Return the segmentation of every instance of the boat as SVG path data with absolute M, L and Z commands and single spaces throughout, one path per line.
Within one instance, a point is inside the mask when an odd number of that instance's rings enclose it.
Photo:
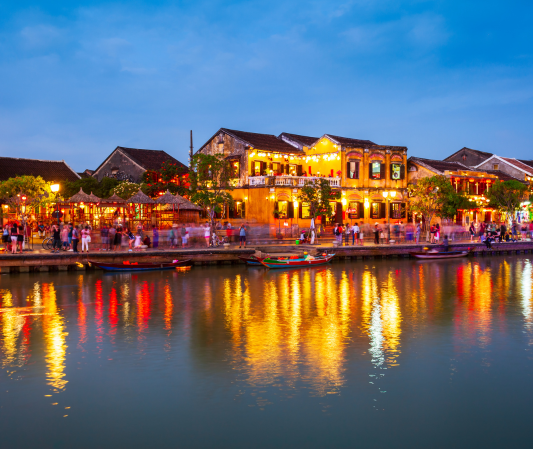
M 91 261 L 88 262 L 90 266 L 94 266 L 102 269 L 106 271 L 124 272 L 137 271 L 150 271 L 171 270 L 180 267 L 190 265 L 191 259 L 185 259 L 183 260 L 175 260 L 171 262 L 151 263 L 143 263 L 124 261 L 122 264 L 106 263 Z
M 453 258 L 466 257 L 470 252 L 470 248 L 469 250 L 459 251 L 436 251 L 438 250 L 415 252 L 409 252 L 409 255 L 418 259 L 442 259 Z
M 243 256 L 239 256 L 239 259 L 245 262 L 247 265 L 252 266 L 262 266 L 261 261 L 261 259 L 257 258 L 258 257 L 251 255 L 253 256 L 247 257 Z
M 313 266 L 322 265 L 329 263 L 333 258 L 336 254 L 326 254 L 318 256 L 312 257 L 313 256 L 300 257 L 294 256 L 290 258 L 276 258 L 278 259 L 266 258 L 261 260 L 261 264 L 266 267 L 270 269 L 276 269 L 297 268 Z

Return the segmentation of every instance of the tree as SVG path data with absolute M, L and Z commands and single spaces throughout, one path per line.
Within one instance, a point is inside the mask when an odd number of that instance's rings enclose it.
M 92 193 L 100 198 L 107 198 L 113 195 L 114 190 L 119 184 L 121 182 L 114 178 L 105 177 L 100 181 L 92 177 L 87 177 L 71 182 L 67 182 L 62 196 L 67 199 L 79 192 L 81 187 L 85 193 Z
M 167 190 L 174 194 L 185 195 L 188 193 L 190 184 L 189 179 L 188 170 L 185 168 L 169 161 L 165 161 L 160 170 L 148 170 L 143 175 L 143 180 L 146 185 L 147 194 L 153 197 L 157 197 L 161 191 L 164 193 Z
M 123 199 L 129 199 L 139 191 L 139 189 L 146 193 L 146 186 L 140 182 L 139 184 L 128 181 L 122 181 L 115 187 L 113 193 Z
M 216 213 L 221 213 L 226 204 L 233 205 L 233 199 L 228 191 L 234 190 L 230 180 L 232 176 L 231 166 L 227 160 L 225 160 L 223 154 L 217 154 L 211 155 L 198 153 L 192 157 L 191 167 L 191 171 L 189 175 L 190 181 L 191 201 L 202 207 L 210 219 L 211 233 L 215 226 L 215 221 Z
M 40 207 L 44 207 L 49 204 L 54 203 L 59 194 L 53 193 L 51 189 L 52 183 L 46 182 L 41 176 L 16 176 L 18 177 L 8 179 L 0 183 L 0 198 L 4 198 L 6 202 L 22 208 L 25 214 L 33 212 Z
M 444 176 L 437 176 L 422 178 L 417 180 L 416 184 L 410 184 L 408 187 L 410 198 L 409 206 L 412 211 L 418 213 L 423 216 L 426 225 L 430 226 L 432 221 L 435 216 L 442 218 L 452 218 L 456 215 L 458 210 L 465 210 L 477 208 L 476 204 L 469 200 L 465 193 L 460 193 L 456 192 L 449 179 Z
M 528 186 L 517 180 L 509 180 L 505 181 L 496 181 L 485 194 L 485 195 L 489 201 L 489 206 L 496 208 L 505 214 L 505 220 L 512 218 L 516 210 L 518 210 L 521 202 L 528 199 Z
M 341 195 L 340 191 L 334 191 L 331 186 L 328 180 L 319 178 L 306 182 L 304 186 L 300 189 L 298 196 L 299 203 L 307 203 L 309 206 L 309 212 L 312 219 L 316 219 L 320 215 L 325 215 L 330 217 L 334 214 L 330 202 L 340 199 Z

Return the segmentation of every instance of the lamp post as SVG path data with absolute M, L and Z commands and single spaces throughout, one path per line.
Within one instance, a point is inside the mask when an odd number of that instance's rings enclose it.
M 391 198 L 395 198 L 397 192 L 393 190 L 389 192 L 387 191 L 383 191 L 382 194 L 385 199 L 386 199 L 387 213 L 388 221 L 387 219 L 388 227 L 388 240 L 390 243 L 390 204 L 388 198 L 389 194 Z
M 56 194 L 57 197 L 57 192 L 58 192 L 60 187 L 59 184 L 52 184 L 50 187 L 52 192 Z M 56 213 L 58 222 L 58 226 L 60 225 L 59 216 L 59 211 L 57 199 L 56 197 Z

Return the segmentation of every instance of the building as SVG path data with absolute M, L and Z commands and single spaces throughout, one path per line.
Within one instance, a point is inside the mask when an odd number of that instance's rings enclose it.
M 100 165 L 91 175 L 100 181 L 105 177 L 114 178 L 121 180 L 126 180 L 137 183 L 141 181 L 144 173 L 149 170 L 160 170 L 162 166 L 166 161 L 177 165 L 183 168 L 184 172 L 189 171 L 187 167 L 179 161 L 164 151 L 129 148 L 118 146 Z
M 414 157 L 410 157 L 408 161 L 408 183 L 415 183 L 419 179 L 437 175 L 447 177 L 457 192 L 465 192 L 478 206 L 476 209 L 459 211 L 455 218 L 456 224 L 467 226 L 473 221 L 481 222 L 500 221 L 499 215 L 494 209 L 487 206 L 488 201 L 485 196 L 485 192 L 489 189 L 492 184 L 497 181 L 505 181 L 511 179 L 518 179 L 498 169 L 498 166 L 491 166 L 491 169 L 486 170 L 478 168 L 473 168 L 457 161 L 443 161 Z
M 533 187 L 533 160 L 519 160 L 514 158 L 510 158 L 493 155 L 475 167 L 478 169 L 483 170 L 496 170 L 505 173 L 515 179 L 528 183 Z
M 482 163 L 494 155 L 491 153 L 485 152 L 464 147 L 462 149 L 456 152 L 444 159 L 445 162 L 459 162 L 464 165 L 471 167 L 475 167 Z
M 278 135 L 253 133 L 221 128 L 197 151 L 207 154 L 222 154 L 232 164 L 235 175 L 233 182 L 235 189 L 230 192 L 235 201 L 234 207 L 227 209 L 219 218 L 267 224 L 276 224 L 281 227 L 280 220 L 286 228 L 295 225 L 306 228 L 310 223 L 309 206 L 298 202 L 299 191 L 307 182 L 317 179 L 326 179 L 333 188 L 341 192 L 341 199 L 334 204 L 335 215 L 329 222 L 327 217 L 319 218 L 324 225 L 334 222 L 361 221 L 369 223 L 379 219 L 406 219 L 407 179 L 406 175 L 407 147 L 378 145 L 370 141 L 325 134 L 319 138 L 286 133 Z
M 81 177 L 69 166 L 62 160 L 58 161 L 18 158 L 4 157 L 0 157 L 0 181 L 4 181 L 10 178 L 14 178 L 18 176 L 41 176 L 45 181 L 53 183 L 61 183 L 64 181 L 76 181 Z

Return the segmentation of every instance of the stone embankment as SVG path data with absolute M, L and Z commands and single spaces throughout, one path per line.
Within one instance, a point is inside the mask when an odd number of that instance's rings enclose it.
M 425 245 L 400 244 L 392 245 L 342 246 L 282 245 L 260 245 L 245 249 L 232 248 L 224 249 L 213 248 L 155 251 L 113 252 L 104 252 L 96 251 L 88 254 L 84 253 L 75 254 L 71 252 L 48 253 L 0 254 L 0 273 L 43 272 L 93 270 L 87 263 L 89 259 L 97 262 L 120 263 L 126 260 L 132 262 L 166 262 L 176 259 L 181 260 L 191 258 L 194 265 L 207 265 L 238 264 L 243 263 L 238 256 L 246 256 L 256 253 L 288 253 L 297 254 L 321 252 L 336 253 L 336 260 L 349 260 L 376 258 L 409 257 L 409 252 L 421 250 Z M 473 256 L 482 256 L 520 254 L 531 253 L 533 249 L 533 241 L 493 244 L 492 249 L 488 249 L 484 244 L 474 243 L 462 243 L 450 245 L 450 250 L 464 250 L 471 247 Z M 429 244 L 425 247 L 437 247 Z

